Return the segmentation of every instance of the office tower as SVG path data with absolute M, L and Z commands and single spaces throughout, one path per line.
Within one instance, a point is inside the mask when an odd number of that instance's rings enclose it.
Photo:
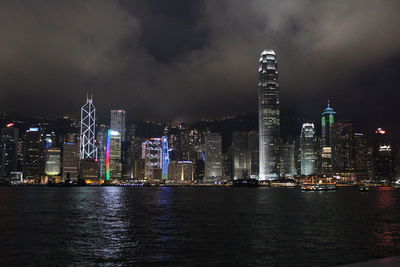
M 205 136 L 205 179 L 210 182 L 214 182 L 222 178 L 222 138 L 220 134 L 216 133 L 211 133 Z
M 108 181 L 112 179 L 121 179 L 122 177 L 122 173 L 121 150 L 121 142 L 122 136 L 120 135 L 122 134 L 117 131 L 111 129 L 109 130 L 108 131 L 107 137 L 106 154 L 106 180 Z
M 338 173 L 345 173 L 354 172 L 355 151 L 354 148 L 354 130 L 351 121 L 339 121 L 334 123 L 331 129 L 331 136 L 332 158 L 332 166 L 333 172 Z
M 62 161 L 62 178 L 65 179 L 77 179 L 78 177 L 79 152 L 79 144 L 75 142 L 66 142 L 63 144 Z M 68 140 L 71 141 L 71 139 Z
M 40 182 L 44 171 L 43 168 L 43 145 L 40 132 L 38 128 L 31 128 L 27 130 L 24 136 L 23 161 L 23 171 L 25 179 L 33 180 L 36 182 Z
M 316 173 L 316 149 L 315 144 L 316 140 L 314 124 L 312 123 L 304 123 L 301 130 L 300 145 L 301 170 L 301 175 L 311 175 Z
M 145 180 L 162 180 L 162 145 L 161 138 L 151 138 L 142 144 L 142 157 L 145 162 Z
M 119 132 L 121 135 L 121 140 L 124 141 L 126 140 L 126 112 L 123 110 L 111 110 L 111 120 L 110 129 Z
M 355 172 L 357 173 L 357 177 L 360 179 L 364 179 L 368 178 L 368 168 L 369 156 L 366 138 L 363 133 L 355 133 L 354 136 L 354 143 L 355 159 L 354 164 Z
M 162 145 L 162 179 L 164 180 L 168 180 L 168 170 L 170 162 L 169 151 L 168 141 L 168 137 L 167 136 L 163 136 L 161 139 Z
M 122 177 L 126 179 L 132 179 L 134 175 L 134 159 L 132 141 L 126 140 L 122 142 L 121 143 L 121 151 L 122 173 Z
M 45 167 L 45 174 L 49 176 L 58 176 L 61 172 L 61 150 L 58 148 L 53 147 L 45 150 L 45 162 L 44 160 Z
M 378 128 L 374 133 L 373 147 L 372 152 L 372 159 L 373 177 L 376 181 L 391 180 L 394 178 L 393 175 L 394 166 L 393 161 L 393 154 L 392 147 L 388 139 L 387 132 L 381 128 Z
M 259 149 L 258 134 L 256 131 L 252 131 L 248 132 L 234 132 L 232 135 L 232 143 L 233 165 L 233 179 L 256 178 L 259 172 L 258 166 L 259 162 L 258 155 L 259 157 L 258 147 Z
M 97 132 L 96 138 L 97 154 L 98 158 L 99 174 L 100 179 L 105 179 L 106 169 L 106 154 L 107 136 L 108 130 L 106 125 L 100 125 Z
M 278 91 L 279 91 L 278 78 L 277 61 L 275 53 L 273 50 L 264 50 L 261 54 L 259 61 L 259 82 L 258 86 L 259 90 L 259 167 L 259 179 L 262 180 L 274 179 L 278 177 L 279 154 L 280 122 L 280 109 Z
M 171 161 L 168 171 L 168 176 L 170 181 L 171 180 L 179 182 L 190 182 L 194 181 L 194 176 L 195 166 L 193 162 L 191 161 Z
M 11 172 L 17 172 L 17 158 L 18 150 L 17 152 L 18 138 L 18 129 L 14 127 L 14 123 L 9 123 L 6 127 L 1 129 L 0 142 L 0 149 L 1 147 L 0 156 L 1 172 L 0 177 L 6 178 L 10 177 Z
M 336 113 L 330 106 L 330 102 L 328 100 L 328 105 L 322 113 L 321 122 L 321 128 L 322 132 L 321 137 L 321 174 L 328 174 L 332 173 L 332 154 L 331 139 L 331 135 L 332 127 L 334 123 L 334 117 Z
M 97 149 L 95 143 L 95 119 L 96 121 L 95 112 L 95 108 L 93 102 L 93 97 L 89 98 L 87 96 L 87 101 L 83 107 L 82 105 L 81 111 L 80 134 L 80 159 L 90 159 L 97 160 Z
M 286 177 L 286 178 L 295 176 L 297 173 L 295 163 L 295 146 L 294 142 L 282 142 L 280 145 L 280 150 L 279 148 L 280 154 L 280 177 Z

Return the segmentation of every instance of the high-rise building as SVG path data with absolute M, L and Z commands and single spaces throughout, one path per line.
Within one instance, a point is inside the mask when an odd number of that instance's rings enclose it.
M 121 150 L 121 138 L 122 140 L 121 134 L 117 131 L 111 129 L 109 130 L 108 131 L 107 137 L 106 156 L 106 180 L 108 181 L 112 179 L 121 179 L 122 177 L 122 173 Z
M 170 162 L 169 151 L 168 138 L 167 136 L 163 136 L 161 139 L 162 145 L 162 179 L 164 180 L 168 180 L 168 170 Z
M 99 173 L 100 179 L 105 179 L 106 169 L 106 154 L 107 136 L 108 130 L 106 125 L 100 125 L 97 132 L 96 138 L 96 142 L 98 159 Z
M 335 115 L 336 113 L 330 105 L 330 103 L 328 100 L 328 106 L 324 110 L 321 115 L 322 115 L 321 120 L 321 128 L 322 132 L 321 137 L 321 174 L 328 174 L 332 173 L 332 154 L 331 137 L 332 127 L 334 123 L 335 119 Z
M 194 180 L 194 174 L 195 166 L 193 162 L 191 161 L 171 161 L 171 163 L 168 170 L 168 174 L 169 180 L 179 181 L 180 182 L 190 182 Z
M 60 148 L 52 147 L 45 150 L 45 162 L 44 160 L 45 168 L 45 174 L 49 176 L 56 176 L 60 175 L 61 171 L 61 152 Z
M 96 121 L 95 112 L 95 108 L 93 102 L 93 97 L 87 97 L 87 100 L 84 106 L 82 106 L 81 111 L 80 134 L 80 159 L 90 159 L 97 160 L 97 148 L 95 144 L 95 119 Z
M 301 172 L 302 175 L 311 175 L 316 173 L 316 140 L 314 124 L 312 123 L 304 123 L 301 130 L 300 145 Z
M 29 128 L 24 136 L 23 161 L 23 171 L 25 179 L 31 179 L 36 181 L 34 182 L 40 182 L 41 178 L 44 173 L 43 164 L 43 143 L 41 137 L 41 133 L 38 128 Z
M 222 136 L 217 133 L 211 133 L 205 136 L 205 180 L 210 182 L 214 182 L 222 178 L 223 174 L 222 157 Z
M 374 133 L 373 147 L 372 152 L 372 157 L 373 177 L 376 181 L 391 180 L 393 179 L 394 169 L 393 158 L 393 150 L 391 145 L 388 139 L 387 131 L 379 127 Z
M 9 178 L 11 173 L 17 171 L 17 158 L 18 150 L 17 152 L 18 138 L 18 129 L 14 127 L 14 123 L 9 123 L 6 127 L 1 129 L 0 142 L 0 156 L 1 172 L 0 177 Z
M 331 136 L 332 158 L 332 166 L 333 172 L 338 173 L 345 173 L 354 172 L 355 151 L 354 142 L 354 130 L 351 121 L 339 121 L 334 123 L 331 129 Z
M 248 132 L 234 132 L 232 135 L 232 143 L 233 165 L 233 178 L 235 179 L 254 178 L 258 176 L 259 170 L 258 166 L 259 162 L 258 158 L 259 154 L 258 147 L 259 149 L 258 134 L 256 131 L 252 131 Z
M 111 110 L 111 120 L 110 129 L 119 132 L 121 135 L 121 140 L 124 141 L 125 141 L 126 137 L 126 112 L 123 110 Z
M 368 167 L 369 157 L 367 144 L 366 137 L 361 133 L 355 133 L 354 136 L 354 141 L 355 159 L 354 164 L 355 172 L 357 173 L 357 177 L 360 179 L 364 179 L 368 178 Z
M 79 155 L 79 147 L 78 143 L 74 142 L 66 142 L 63 144 L 62 161 L 62 178 L 65 179 L 77 179 L 78 177 Z
M 274 179 L 278 177 L 279 171 L 279 150 L 280 128 L 280 113 L 278 75 L 277 61 L 275 53 L 273 50 L 264 50 L 261 54 L 259 61 L 259 82 L 258 86 L 259 92 L 259 179 L 262 180 Z
M 295 144 L 291 142 L 282 142 L 280 145 L 280 177 L 286 177 L 286 178 L 295 176 L 297 173 L 295 163 Z
M 162 147 L 161 138 L 151 138 L 142 144 L 142 157 L 145 162 L 145 180 L 162 180 Z

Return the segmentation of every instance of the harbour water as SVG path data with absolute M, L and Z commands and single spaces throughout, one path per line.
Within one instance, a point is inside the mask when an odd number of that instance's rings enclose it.
M 0 187 L 0 261 L 3 266 L 18 265 L 85 266 L 90 265 L 111 266 L 142 265 L 153 266 L 222 266 L 264 266 L 268 265 L 291 266 L 330 266 L 400 255 L 400 190 L 381 190 L 374 188 L 367 192 L 360 192 L 356 189 L 341 189 L 334 192 L 303 192 L 299 189 L 279 188 L 206 188 L 202 187 L 186 188 L 86 187 L 16 186 L 12 187 Z

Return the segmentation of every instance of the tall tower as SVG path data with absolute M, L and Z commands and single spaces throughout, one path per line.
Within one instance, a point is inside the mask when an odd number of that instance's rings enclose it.
M 80 135 L 80 159 L 97 159 L 97 149 L 95 143 L 95 108 L 93 102 L 93 95 L 91 98 L 87 97 L 87 102 L 82 106 L 81 111 Z
M 123 110 L 111 110 L 111 124 L 110 128 L 115 131 L 117 131 L 122 134 L 121 135 L 122 141 L 125 141 L 126 133 L 126 112 Z
M 336 113 L 330 106 L 330 102 L 328 100 L 328 105 L 322 113 L 321 121 L 322 135 L 321 146 L 322 144 L 321 151 L 321 174 L 328 174 L 332 173 L 332 146 L 331 141 L 332 133 L 332 129 L 334 122 L 334 117 Z
M 278 177 L 279 148 L 280 128 L 280 109 L 278 91 L 279 91 L 278 78 L 277 61 L 275 53 L 273 50 L 264 50 L 261 54 L 259 61 L 259 81 L 258 85 L 259 91 L 259 180 L 270 180 Z
M 308 175 L 315 174 L 316 170 L 315 166 L 316 164 L 315 142 L 316 140 L 314 127 L 314 123 L 304 123 L 301 130 L 300 145 L 301 170 L 301 175 Z

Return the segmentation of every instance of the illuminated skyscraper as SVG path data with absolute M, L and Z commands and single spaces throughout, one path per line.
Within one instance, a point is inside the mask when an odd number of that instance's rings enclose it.
M 355 153 L 354 130 L 351 121 L 339 121 L 333 124 L 331 136 L 332 154 L 332 168 L 333 172 L 337 173 L 354 172 L 355 168 Z
M 314 124 L 312 123 L 304 123 L 302 127 L 300 141 L 300 147 L 301 169 L 301 175 L 310 175 L 316 173 L 316 157 L 315 144 L 316 140 Z
M 106 180 L 115 179 L 120 179 L 122 176 L 121 150 L 121 135 L 119 132 L 109 129 L 111 130 L 108 130 L 107 138 L 106 155 Z
M 17 171 L 17 157 L 18 129 L 14 127 L 14 123 L 9 123 L 6 127 L 1 129 L 0 142 L 0 156 L 1 172 L 0 177 L 10 177 L 11 172 Z
M 209 182 L 213 182 L 217 180 L 222 178 L 223 173 L 222 158 L 222 136 L 217 133 L 211 133 L 205 136 L 205 179 L 209 181 Z
M 328 100 L 328 105 L 322 113 L 321 122 L 322 135 L 321 144 L 321 174 L 330 174 L 332 171 L 332 146 L 331 141 L 332 131 L 332 127 L 334 123 L 334 117 L 336 113 L 330 106 L 330 102 Z
M 43 144 L 41 136 L 41 133 L 38 128 L 29 128 L 24 136 L 23 157 L 23 170 L 25 179 L 33 179 L 37 182 L 40 182 L 41 177 L 44 173 L 43 158 Z
M 125 123 L 126 117 L 126 112 L 123 110 L 111 110 L 111 118 L 110 129 L 118 132 L 121 133 L 121 137 L 122 141 L 125 141 L 126 133 L 126 121 Z
M 52 147 L 45 150 L 45 174 L 49 176 L 56 176 L 60 174 L 61 172 L 61 149 Z
M 145 161 L 145 179 L 150 180 L 158 180 L 162 179 L 162 142 L 161 138 L 151 138 L 142 144 L 142 157 Z
M 259 90 L 259 179 L 262 180 L 274 179 L 278 177 L 279 169 L 279 150 L 280 128 L 280 108 L 278 92 L 279 91 L 278 78 L 277 61 L 275 53 L 273 50 L 264 50 L 261 54 L 259 61 L 259 82 L 258 86 Z
M 239 179 L 250 178 L 254 178 L 258 176 L 259 170 L 258 166 L 259 162 L 258 156 L 259 156 L 258 148 L 259 148 L 258 136 L 258 132 L 254 131 L 248 132 L 234 132 L 232 135 L 233 173 L 233 177 L 235 180 Z
M 393 159 L 393 150 L 391 145 L 388 139 L 387 131 L 379 127 L 374 133 L 373 148 L 372 154 L 373 160 L 372 158 L 373 177 L 376 181 L 391 180 L 393 179 L 394 170 Z
M 170 162 L 169 151 L 168 141 L 168 137 L 166 136 L 164 136 L 160 139 L 162 139 L 162 179 L 164 180 L 168 180 L 168 170 Z
M 79 151 L 79 146 L 77 143 L 73 142 L 66 142 L 63 144 L 62 169 L 62 175 L 63 179 L 76 179 L 78 176 Z
M 93 102 L 93 97 L 87 97 L 87 101 L 83 107 L 82 105 L 81 111 L 80 134 L 80 159 L 97 159 L 97 148 L 95 144 L 95 108 Z

